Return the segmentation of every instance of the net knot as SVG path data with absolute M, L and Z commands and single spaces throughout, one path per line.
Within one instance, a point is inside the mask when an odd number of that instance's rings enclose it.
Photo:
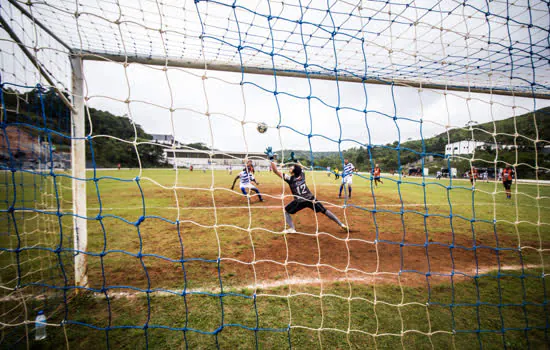
M 140 216 L 137 221 L 136 221 L 134 225 L 137 226 L 138 226 L 145 220 L 145 216 Z

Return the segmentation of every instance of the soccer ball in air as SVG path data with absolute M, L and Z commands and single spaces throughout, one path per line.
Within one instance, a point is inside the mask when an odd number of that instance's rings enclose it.
M 263 123 L 258 123 L 257 127 L 257 131 L 260 133 L 265 133 L 267 131 L 268 127 L 265 123 L 261 122 Z

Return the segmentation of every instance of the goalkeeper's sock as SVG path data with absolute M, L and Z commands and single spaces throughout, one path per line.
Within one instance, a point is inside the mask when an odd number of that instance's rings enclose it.
M 289 213 L 285 211 L 285 215 L 286 221 L 288 225 L 291 229 L 295 230 L 295 227 L 291 217 Z
M 330 219 L 335 222 L 340 226 L 343 226 L 342 222 L 330 211 L 328 210 L 326 210 L 325 215 Z

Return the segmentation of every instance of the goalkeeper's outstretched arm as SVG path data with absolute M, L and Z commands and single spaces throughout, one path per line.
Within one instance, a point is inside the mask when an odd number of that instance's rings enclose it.
M 273 172 L 273 173 L 282 178 L 282 174 L 279 170 L 277 166 L 273 160 L 271 162 L 271 168 Z
M 271 162 L 270 166 L 273 173 L 282 178 L 282 174 L 277 167 L 277 166 L 274 161 L 275 156 L 272 150 L 272 147 L 267 147 L 265 152 L 264 152 L 268 157 Z

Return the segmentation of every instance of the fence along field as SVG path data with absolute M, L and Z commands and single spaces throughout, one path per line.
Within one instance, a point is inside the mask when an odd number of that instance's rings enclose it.
M 540 348 L 548 344 L 548 225 L 550 189 L 542 180 L 548 173 L 547 137 L 548 73 L 543 67 L 548 11 L 543 5 L 454 3 L 445 1 L 434 7 L 396 2 L 312 4 L 267 2 L 249 4 L 202 1 L 178 3 L 143 2 L 137 10 L 134 3 L 31 1 L 25 4 L 10 0 L 0 7 L 3 29 L 0 134 L 1 161 L 0 226 L 0 342 L 7 347 L 206 348 Z M 307 209 L 292 216 L 298 233 L 286 234 L 284 207 L 293 199 L 287 184 L 266 170 L 255 172 L 264 201 L 229 189 L 244 159 L 237 159 L 232 171 L 168 166 L 162 152 L 173 148 L 200 151 L 212 157 L 226 146 L 244 153 L 261 151 L 273 145 L 285 173 L 289 150 L 299 150 L 309 188 L 349 229 L 343 230 L 325 217 Z M 515 180 L 509 201 L 499 180 L 471 184 L 467 179 L 437 179 L 431 176 L 404 176 L 412 163 L 416 166 L 467 170 L 482 166 L 497 170 L 509 164 L 517 171 Z M 341 167 L 346 156 L 357 165 L 352 198 L 337 198 L 341 181 L 323 169 Z M 439 146 L 462 140 L 484 141 L 488 148 L 467 154 L 447 155 Z M 38 311 L 46 314 L 46 340 L 35 339 Z M 179 143 L 158 144 L 150 134 L 161 129 Z M 382 184 L 376 187 L 370 170 L 379 162 L 383 164 Z M 265 134 L 255 131 L 261 121 L 269 127 Z

